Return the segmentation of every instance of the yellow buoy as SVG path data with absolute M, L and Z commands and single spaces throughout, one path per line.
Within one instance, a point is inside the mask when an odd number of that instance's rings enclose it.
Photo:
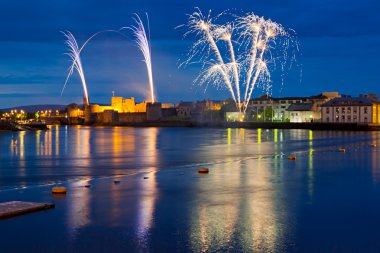
M 209 169 L 207 168 L 199 168 L 198 171 L 198 173 L 209 173 Z
M 296 156 L 288 156 L 288 160 L 296 160 Z
M 53 187 L 52 189 L 52 193 L 55 194 L 66 194 L 67 192 L 67 191 L 66 187 Z
M 339 152 L 346 152 L 346 149 L 344 148 L 339 148 Z

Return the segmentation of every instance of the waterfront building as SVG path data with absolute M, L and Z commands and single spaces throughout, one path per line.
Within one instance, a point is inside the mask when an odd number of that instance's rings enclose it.
M 340 98 L 336 98 L 331 100 L 327 102 L 322 105 L 322 122 L 329 123 L 355 123 L 380 124 L 380 102 L 378 102 L 373 94 L 369 94 L 365 95 L 360 95 L 359 97 L 355 97 L 345 96 Z
M 191 118 L 192 113 L 195 109 L 195 103 L 193 102 L 180 102 L 177 109 L 177 113 L 178 117 L 189 119 Z
M 291 111 L 288 110 L 291 105 L 296 104 L 302 104 L 304 103 L 309 104 L 313 104 L 312 108 L 314 111 L 309 113 L 308 115 L 312 114 L 313 118 L 313 121 L 320 120 L 321 116 L 321 105 L 326 102 L 334 98 L 339 97 L 338 92 L 323 92 L 320 94 L 315 96 L 305 97 L 285 97 L 275 98 L 268 95 L 263 95 L 257 98 L 250 100 L 249 109 L 251 113 L 250 117 L 254 120 L 259 121 L 290 121 L 291 115 L 290 116 Z M 298 123 L 300 119 L 304 119 L 303 117 L 306 112 L 304 110 L 301 116 L 298 112 L 293 112 L 293 120 L 297 120 Z M 310 116 L 306 121 L 306 122 L 310 122 Z
M 289 119 L 291 123 L 297 123 L 312 122 L 316 120 L 320 119 L 320 114 L 317 107 L 318 107 L 317 103 L 313 103 L 307 102 L 309 103 L 300 103 L 292 104 L 288 107 L 287 111 L 289 116 Z

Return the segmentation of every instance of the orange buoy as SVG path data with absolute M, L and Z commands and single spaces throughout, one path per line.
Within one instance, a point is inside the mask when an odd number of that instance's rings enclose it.
M 209 173 L 209 169 L 207 168 L 199 168 L 198 171 L 198 173 L 202 173 L 206 174 Z
M 372 147 L 376 147 L 377 145 L 374 143 L 371 144 Z
M 339 152 L 343 152 L 342 153 L 346 152 L 346 149 L 344 148 L 339 148 Z
M 52 189 L 52 193 L 55 194 L 66 194 L 67 192 L 67 191 L 66 187 L 53 187 Z
M 288 160 L 296 160 L 296 156 L 288 156 Z

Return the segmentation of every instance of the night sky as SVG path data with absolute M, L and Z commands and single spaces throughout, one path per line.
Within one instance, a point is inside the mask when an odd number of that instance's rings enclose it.
M 378 14 L 380 3 L 374 0 L 351 1 L 347 0 L 245 0 L 229 1 L 150 0 L 96 1 L 61 0 L 25 1 L 0 1 L 0 108 L 19 105 L 42 104 L 67 104 L 71 102 L 81 103 L 83 91 L 78 76 L 75 72 L 62 97 L 60 92 L 65 80 L 70 63 L 68 56 L 64 55 L 67 49 L 60 31 L 69 29 L 76 37 L 79 44 L 96 31 L 107 29 L 115 29 L 132 24 L 132 13 L 143 15 L 146 11 L 150 17 L 153 67 L 157 97 L 161 101 L 177 102 L 181 100 L 224 99 L 228 97 L 228 92 L 210 87 L 206 90 L 192 84 L 201 67 L 197 65 L 179 69 L 179 65 L 185 58 L 193 38 L 182 39 L 186 29 L 174 29 L 187 21 L 186 14 L 192 13 L 195 7 L 200 7 L 205 13 L 210 9 L 216 14 L 228 9 L 237 13 L 252 12 L 273 20 L 297 31 L 301 53 L 296 60 L 301 67 L 295 67 L 285 75 L 283 87 L 274 73 L 272 96 L 305 96 L 317 94 L 323 91 L 338 91 L 343 94 L 376 93 L 380 94 L 380 21 Z M 148 97 L 148 88 L 146 70 L 141 55 L 133 41 L 132 36 L 128 39 L 116 34 L 103 34 L 95 39 L 83 52 L 82 61 L 87 81 L 91 102 L 108 103 L 113 90 L 118 95 L 125 97 L 135 96 L 138 102 Z M 256 96 L 264 92 L 258 89 L 253 95 Z

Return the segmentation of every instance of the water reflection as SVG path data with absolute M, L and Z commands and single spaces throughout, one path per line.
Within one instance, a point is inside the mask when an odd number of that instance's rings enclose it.
M 66 216 L 68 232 L 71 238 L 73 239 L 77 236 L 78 230 L 85 226 L 90 224 L 91 220 L 90 215 L 91 208 L 90 207 L 90 203 L 91 199 L 90 190 L 83 188 L 83 185 L 87 184 L 88 179 L 82 179 L 84 180 L 74 181 L 69 183 L 68 186 L 71 192 L 66 196 L 67 206 L 67 211 Z
M 312 197 L 314 192 L 314 176 L 313 157 L 313 131 L 311 130 L 309 130 L 309 141 L 308 160 L 308 192 L 310 197 Z
M 138 206 L 137 223 L 136 231 L 137 235 L 141 240 L 145 240 L 148 233 L 152 226 L 156 202 L 158 193 L 156 179 L 157 167 L 154 166 L 157 164 L 158 155 L 157 152 L 157 137 L 159 132 L 159 128 L 151 128 L 146 130 L 146 135 L 144 135 L 145 147 L 144 152 L 148 152 L 146 156 L 144 156 L 150 166 L 149 168 L 149 172 L 145 178 L 145 180 L 141 181 L 140 188 L 141 193 Z
M 266 162 L 262 160 L 257 160 L 241 163 L 234 163 L 217 165 L 212 169 L 218 172 L 213 173 L 201 180 L 198 185 L 199 189 L 196 202 L 198 203 L 195 207 L 190 219 L 190 239 L 192 251 L 197 252 L 205 252 L 224 251 L 228 250 L 230 246 L 238 246 L 243 252 L 254 251 L 275 252 L 277 246 L 281 244 L 286 227 L 286 219 L 279 212 L 278 207 L 284 208 L 283 203 L 277 203 L 280 193 L 275 187 L 272 178 L 271 170 Z M 235 234 L 240 234 L 241 237 L 235 238 Z

